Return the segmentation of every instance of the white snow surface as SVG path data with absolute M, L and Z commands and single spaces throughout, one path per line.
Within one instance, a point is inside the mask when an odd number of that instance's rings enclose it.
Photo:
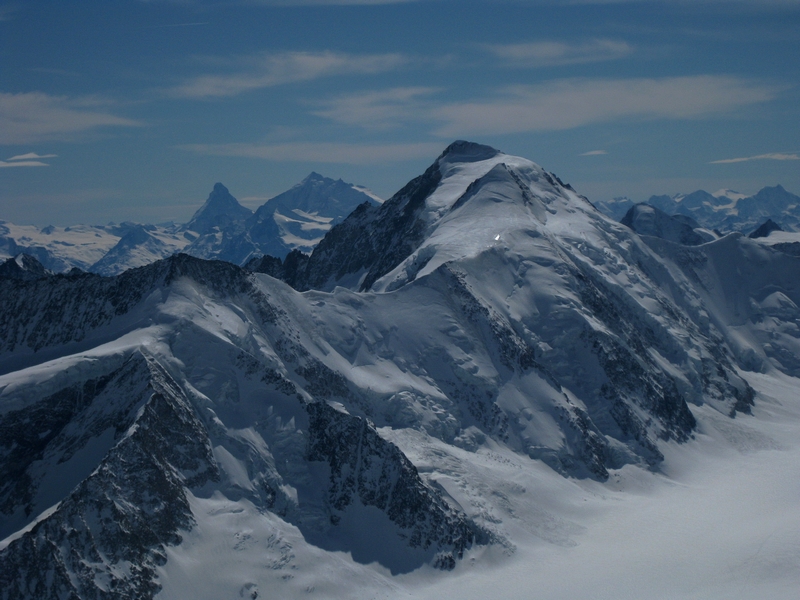
M 698 409 L 703 425 L 695 441 L 668 447 L 665 472 L 653 473 L 631 466 L 615 472 L 606 484 L 562 478 L 549 469 L 498 447 L 471 453 L 438 443 L 421 434 L 389 432 L 432 482 L 442 486 L 466 510 L 490 515 L 510 536 L 505 545 L 473 550 L 450 574 L 425 567 L 406 575 L 392 576 L 379 564 L 359 565 L 346 553 L 327 554 L 305 543 L 298 530 L 272 515 L 259 513 L 247 501 L 233 502 L 224 498 L 192 501 L 198 525 L 180 547 L 172 548 L 159 580 L 164 587 L 158 598 L 199 598 L 246 597 L 255 590 L 260 598 L 437 599 L 444 598 L 608 599 L 669 598 L 720 599 L 795 599 L 800 585 L 800 486 L 800 405 L 796 396 L 800 380 L 784 376 L 751 374 L 748 378 L 760 393 L 761 403 L 753 415 L 732 420 Z
M 770 250 L 764 242 L 731 235 L 690 250 L 663 240 L 645 240 L 595 211 L 582 196 L 554 182 L 540 167 L 525 159 L 499 154 L 463 162 L 457 155 L 442 161 L 443 180 L 425 205 L 426 237 L 420 248 L 363 294 L 346 288 L 300 293 L 263 274 L 249 279 L 279 315 L 275 323 L 265 325 L 250 297 L 217 295 L 189 277 L 178 278 L 131 313 L 105 324 L 95 346 L 0 376 L 0 417 L 62 387 L 114 369 L 136 351 L 155 358 L 172 376 L 207 422 L 221 481 L 187 492 L 195 526 L 181 533 L 183 542 L 166 548 L 167 561 L 157 569 L 158 598 L 422 598 L 608 598 L 796 599 L 800 583 L 800 366 L 797 259 Z M 327 474 L 303 463 L 305 416 L 293 398 L 268 389 L 247 365 L 268 366 L 299 385 L 299 394 L 311 400 L 278 348 L 288 339 L 353 387 L 381 420 L 377 433 L 400 448 L 427 483 L 494 537 L 492 544 L 472 546 L 451 572 L 440 571 L 415 556 L 397 567 L 396 532 L 380 510 L 354 503 L 336 530 L 325 523 L 319 496 Z M 609 442 L 620 460 L 605 482 L 558 472 L 552 467 L 571 447 L 560 416 L 567 410 L 591 408 L 585 391 L 603 378 L 593 360 L 575 352 L 585 331 L 612 332 L 583 302 L 567 264 L 581 265 L 617 295 L 619 307 L 651 328 L 653 362 L 673 376 L 698 424 L 693 438 L 684 443 L 657 441 L 665 461 L 651 470 L 622 443 Z M 757 391 L 752 415 L 729 416 L 729 405 L 703 397 L 699 364 L 708 356 L 697 332 L 714 326 L 737 360 L 736 372 Z M 75 457 L 85 464 L 74 470 L 45 454 L 35 472 L 54 478 L 38 490 L 32 515 L 8 519 L 0 550 L 57 509 L 58 499 L 114 440 L 103 429 Z M 448 266 L 492 316 L 530 346 L 552 370 L 506 371 L 486 327 L 454 309 L 452 284 L 442 267 Z M 455 381 L 481 398 L 488 393 L 513 421 L 509 438 L 500 442 L 463 413 L 445 384 Z M 282 474 L 284 505 L 268 511 L 253 501 L 263 472 Z M 300 498 L 310 506 L 300 527 L 291 520 Z M 325 543 L 313 543 L 308 531 L 327 526 Z M 339 411 L 355 411 L 336 400 Z
M 34 255 L 47 267 L 56 272 L 68 271 L 72 266 L 87 271 L 100 262 L 100 274 L 113 275 L 130 268 L 146 265 L 180 251 L 188 245 L 189 240 L 178 234 L 171 227 L 148 226 L 149 241 L 129 248 L 116 248 L 124 235 L 125 225 L 117 226 L 113 225 L 103 226 L 78 225 L 67 227 L 50 226 L 42 228 L 0 221 L 0 237 L 13 241 L 16 245 L 14 252 L 9 252 L 8 243 L 0 243 L 0 259 L 10 258 L 20 252 Z M 101 261 L 105 256 L 108 264 L 103 268 Z

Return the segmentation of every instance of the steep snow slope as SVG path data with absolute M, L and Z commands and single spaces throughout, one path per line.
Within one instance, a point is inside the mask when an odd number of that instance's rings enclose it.
M 75 593 L 78 597 L 308 597 L 423 597 L 496 591 L 544 590 L 543 597 L 558 597 L 556 577 L 567 577 L 569 560 L 583 561 L 565 587 L 575 595 L 595 576 L 613 591 L 631 592 L 602 573 L 604 538 L 625 556 L 665 557 L 676 549 L 674 504 L 686 509 L 696 496 L 674 492 L 715 474 L 744 450 L 790 447 L 798 420 L 791 355 L 800 274 L 794 257 L 761 241 L 731 236 L 693 248 L 639 235 L 599 214 L 588 201 L 532 162 L 462 141 L 449 147 L 429 169 L 379 208 L 364 206 L 334 229 L 289 278 L 303 293 L 265 274 L 250 273 L 231 264 L 179 255 L 113 278 L 82 274 L 8 283 L 0 291 L 0 433 L 0 536 L 0 576 L 8 598 Z M 792 554 L 791 536 L 777 536 L 764 555 L 782 559 L 768 588 L 758 570 L 759 588 L 780 595 L 791 586 L 800 553 Z M 665 542 L 663 552 L 640 539 L 621 545 L 651 505 L 665 516 L 654 528 Z M 737 560 L 756 536 L 746 533 L 719 554 Z M 736 471 L 713 478 L 724 491 L 736 492 Z M 716 491 L 699 497 L 710 505 L 720 501 Z M 760 455 L 747 464 L 764 466 L 773 458 Z M 785 500 L 768 505 L 785 516 Z M 696 572 L 719 572 L 714 562 Z
M 800 376 L 800 330 L 798 323 L 800 300 L 800 256 L 785 252 L 762 241 L 769 238 L 750 239 L 739 234 L 730 234 L 723 238 L 701 246 L 688 248 L 652 238 L 647 242 L 668 261 L 664 262 L 674 272 L 679 270 L 692 283 L 702 299 L 707 318 L 723 332 L 738 364 L 749 370 L 762 372 L 775 368 L 795 377 Z
M 282 258 L 293 248 L 309 253 L 331 228 L 339 223 L 361 204 L 379 205 L 382 201 L 369 191 L 339 180 L 334 180 L 312 172 L 307 178 L 289 190 L 269 200 L 257 210 L 248 224 L 250 237 L 257 243 L 260 251 L 264 254 Z

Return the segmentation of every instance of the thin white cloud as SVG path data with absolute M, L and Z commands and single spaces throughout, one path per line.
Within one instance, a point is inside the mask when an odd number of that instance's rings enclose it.
M 207 21 L 205 22 L 189 22 L 173 24 L 168 24 L 156 25 L 152 26 L 153 29 L 170 28 L 179 28 L 186 27 L 203 26 L 211 24 Z
M 360 144 L 318 142 L 287 142 L 289 143 L 267 144 L 233 143 L 225 144 L 198 144 L 179 146 L 182 149 L 204 155 L 254 158 L 286 162 L 309 162 L 364 165 L 369 164 L 379 164 L 423 158 L 438 154 L 441 150 L 441 143 Z
M 391 129 L 408 120 L 416 120 L 430 108 L 420 100 L 440 90 L 437 88 L 425 87 L 399 87 L 386 90 L 366 92 L 341 96 L 324 103 L 325 108 L 312 112 L 316 115 L 324 117 L 336 122 L 349 125 L 356 125 L 370 129 Z
M 399 53 L 359 55 L 326 51 L 322 52 L 288 52 L 276 54 L 264 53 L 243 58 L 233 63 L 221 64 L 234 72 L 201 75 L 187 80 L 168 91 L 171 96 L 191 98 L 230 97 L 249 91 L 291 83 L 338 75 L 367 74 L 386 72 L 399 68 L 408 62 L 408 58 Z
M 606 39 L 596 39 L 579 43 L 568 43 L 552 41 L 498 45 L 489 45 L 483 46 L 487 51 L 506 62 L 509 66 L 528 67 L 542 67 L 589 63 L 620 59 L 632 53 L 633 49 L 629 44 L 623 41 Z
M 381 5 L 417 2 L 423 0 L 250 0 L 254 4 L 273 6 L 332 6 L 341 5 L 345 6 L 354 5 Z
M 103 102 L 94 98 L 72 98 L 57 96 L 36 92 L 12 94 L 0 92 L 0 145 L 25 144 L 35 143 L 45 140 L 70 139 L 79 134 L 105 127 L 130 127 L 142 125 L 136 121 L 111 114 Z
M 717 76 L 691 76 L 656 79 L 579 79 L 558 80 L 533 86 L 521 86 L 505 89 L 491 99 L 447 104 L 436 109 L 432 115 L 443 124 L 436 130 L 436 134 L 449 138 L 475 134 L 497 134 L 569 129 L 591 124 L 632 118 L 641 119 L 665 118 L 672 119 L 684 119 L 725 113 L 738 108 L 771 100 L 778 92 L 777 88 L 733 77 Z
M 727 164 L 744 162 L 756 160 L 775 160 L 779 161 L 800 160 L 800 155 L 796 154 L 778 153 L 769 153 L 748 157 L 744 157 L 712 161 L 708 164 Z
M 592 150 L 594 151 L 590 151 L 580 154 L 578 155 L 580 156 L 591 156 L 606 155 L 608 151 L 602 150 Z
M 28 167 L 45 167 L 49 164 L 38 161 L 16 161 L 12 162 L 0 161 L 0 168 Z
M 54 158 L 58 155 L 54 154 L 39 155 L 36 153 L 31 152 L 26 154 L 18 155 L 13 156 L 5 160 L 14 161 L 37 160 L 41 159 Z

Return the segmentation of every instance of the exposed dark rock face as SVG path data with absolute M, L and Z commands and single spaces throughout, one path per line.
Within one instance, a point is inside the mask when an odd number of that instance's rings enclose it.
M 45 278 L 53 273 L 44 267 L 41 262 L 34 257 L 28 254 L 21 254 L 4 261 L 0 266 L 0 279 L 12 279 L 30 281 Z
M 139 354 L 126 368 L 140 371 L 148 379 L 141 408 L 129 418 L 128 426 L 117 433 L 119 439 L 96 469 L 59 503 L 56 509 L 12 542 L 0 555 L 0 587 L 3 600 L 36 598 L 131 599 L 151 598 L 160 588 L 154 580 L 156 566 L 165 562 L 165 546 L 181 542 L 179 531 L 191 529 L 193 520 L 184 487 L 200 485 L 218 475 L 204 426 L 195 416 L 187 398 L 161 367 Z M 102 397 L 102 391 L 83 408 L 78 402 L 67 408 L 79 412 L 91 409 L 103 411 L 92 402 Z M 114 376 L 107 382 L 86 382 L 95 389 L 114 384 Z M 28 417 L 34 417 L 45 408 L 36 406 Z M 58 444 L 59 435 L 46 443 Z M 116 428 L 124 426 L 124 421 L 116 421 Z M 55 396 L 43 402 L 58 402 Z M 4 428 L 4 435 L 15 435 Z M 66 390 L 65 399 L 73 394 Z
M 267 274 L 277 279 L 280 279 L 296 289 L 299 289 L 300 282 L 306 271 L 310 256 L 295 249 L 290 252 L 283 260 L 279 258 L 271 256 L 265 256 L 253 259 L 246 264 L 245 268 L 250 271 L 254 272 Z
M 752 232 L 747 236 L 752 239 L 760 238 L 770 236 L 768 235 L 774 231 L 783 231 L 783 229 L 775 222 L 771 219 L 768 219 Z
M 331 522 L 336 524 L 345 510 L 357 499 L 365 506 L 373 506 L 383 511 L 403 532 L 410 547 L 426 550 L 430 548 L 437 550 L 436 564 L 442 568 L 452 568 L 455 564 L 454 559 L 463 557 L 463 552 L 476 541 L 486 541 L 485 536 L 462 514 L 449 507 L 441 496 L 423 483 L 416 468 L 396 446 L 382 439 L 367 420 L 340 412 L 322 402 L 308 404 L 309 425 L 308 460 L 326 462 L 330 469 L 330 485 L 327 496 Z
M 774 244 L 772 247 L 782 252 L 791 256 L 795 256 L 800 257 L 800 242 L 787 242 L 783 243 Z
M 214 291 L 224 293 L 245 292 L 249 287 L 246 271 L 234 265 L 219 261 L 206 261 L 180 254 L 147 266 L 129 270 L 117 277 L 106 277 L 85 273 L 52 276 L 46 279 L 26 280 L 8 280 L 0 289 L 0 352 L 12 352 L 21 348 L 35 352 L 45 347 L 82 341 L 94 330 L 110 323 L 113 319 L 129 312 L 157 288 L 168 285 L 177 278 L 187 276 Z

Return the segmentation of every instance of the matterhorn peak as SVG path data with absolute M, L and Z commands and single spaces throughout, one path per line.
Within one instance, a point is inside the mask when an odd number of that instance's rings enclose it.
M 246 220 L 253 212 L 240 204 L 236 198 L 232 196 L 227 188 L 222 183 L 216 182 L 207 200 L 186 225 L 186 229 L 202 234 L 208 233 L 216 227 L 226 227 L 232 223 Z
M 329 179 L 315 171 L 312 171 L 309 175 L 305 177 L 299 185 L 301 185 L 312 182 L 323 181 Z

